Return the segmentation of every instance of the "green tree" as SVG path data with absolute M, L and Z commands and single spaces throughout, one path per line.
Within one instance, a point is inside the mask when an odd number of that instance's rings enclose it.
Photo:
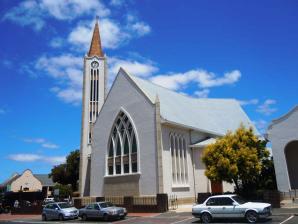
M 53 182 L 58 183 L 64 185 L 70 184 L 72 188 L 73 192 L 77 190 L 77 184 L 79 177 L 79 170 L 80 154 L 79 150 L 77 150 L 70 152 L 70 153 L 66 158 L 66 163 L 61 164 L 53 167 L 49 176 L 50 177 L 52 178 Z
M 72 189 L 71 185 L 55 184 L 54 189 L 55 191 L 55 189 L 59 189 L 59 198 L 67 198 L 72 195 Z
M 249 185 L 258 181 L 264 165 L 269 159 L 269 152 L 266 148 L 266 141 L 259 138 L 254 133 L 252 128 L 246 128 L 242 125 L 233 133 L 229 132 L 224 136 L 220 138 L 213 144 L 207 146 L 203 153 L 202 160 L 206 167 L 205 175 L 212 181 L 224 181 L 235 184 L 237 192 L 240 192 L 241 186 Z

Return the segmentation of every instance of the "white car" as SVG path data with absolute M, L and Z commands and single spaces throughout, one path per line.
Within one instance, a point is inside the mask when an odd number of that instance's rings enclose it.
M 247 202 L 240 197 L 236 195 L 218 195 L 216 196 L 212 196 L 207 199 L 203 204 L 198 204 L 193 206 L 192 211 L 192 215 L 197 218 L 200 218 L 203 223 L 207 223 L 211 222 L 213 218 L 245 218 L 249 223 L 253 223 L 257 222 L 259 218 L 268 218 L 271 214 L 271 204 L 265 203 L 251 202 Z

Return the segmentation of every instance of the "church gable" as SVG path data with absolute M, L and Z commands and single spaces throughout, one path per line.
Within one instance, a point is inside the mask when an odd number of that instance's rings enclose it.
M 156 151 L 155 107 L 129 78 L 120 71 L 115 80 L 111 88 L 95 124 L 93 132 L 94 138 L 92 146 L 91 169 L 91 195 L 110 195 L 119 189 L 119 182 L 122 183 L 121 187 L 124 193 L 131 195 L 131 186 L 138 186 L 133 193 L 137 195 L 142 194 L 156 194 L 156 184 L 154 184 L 156 180 Z M 114 139 L 114 145 L 112 144 L 113 152 L 117 154 L 117 146 L 119 146 L 119 154 L 121 150 L 125 151 L 125 141 L 131 141 L 128 147 L 132 152 L 130 157 L 122 156 L 109 156 L 109 151 L 111 148 L 111 139 Z M 133 127 L 134 133 L 126 140 L 124 133 L 118 133 L 121 129 L 123 122 Z M 137 145 L 137 153 L 133 152 L 134 138 Z M 117 135 L 113 136 L 115 126 Z M 125 179 L 124 176 L 131 176 Z M 129 126 L 127 130 L 129 133 Z M 119 140 L 123 137 L 125 139 Z

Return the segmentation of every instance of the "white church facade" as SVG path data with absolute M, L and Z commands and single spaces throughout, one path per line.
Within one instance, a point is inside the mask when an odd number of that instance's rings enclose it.
M 248 127 L 253 125 L 237 101 L 232 99 L 202 99 L 194 98 L 177 93 L 130 74 L 124 68 L 120 69 L 108 93 L 106 89 L 106 61 L 101 48 L 98 25 L 96 24 L 89 53 L 85 58 L 83 98 L 80 181 L 80 190 L 81 196 L 117 196 L 154 195 L 158 193 L 174 194 L 181 198 L 194 198 L 198 192 L 211 192 L 218 188 L 222 191 L 234 191 L 233 185 L 226 183 L 220 184 L 210 183 L 204 173 L 205 169 L 201 160 L 201 156 L 205 146 L 213 142 L 228 131 L 235 131 L 241 123 Z M 97 65 L 95 75 L 93 65 Z M 99 97 L 92 100 L 94 95 Z

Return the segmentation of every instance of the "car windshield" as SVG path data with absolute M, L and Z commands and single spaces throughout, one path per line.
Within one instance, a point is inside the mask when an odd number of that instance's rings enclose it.
M 106 203 L 101 203 L 100 206 L 102 208 L 113 207 L 114 205 L 113 204 L 109 202 L 104 202 Z
M 233 199 L 239 204 L 243 204 L 247 202 L 246 200 L 239 196 L 232 196 L 232 200 Z
M 58 204 L 61 209 L 67 208 L 71 208 L 72 206 L 70 204 L 66 203 L 60 203 Z

